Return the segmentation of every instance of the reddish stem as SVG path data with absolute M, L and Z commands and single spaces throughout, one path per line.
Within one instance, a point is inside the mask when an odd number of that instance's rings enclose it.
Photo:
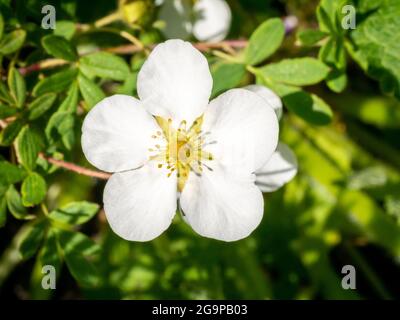
M 83 175 L 100 179 L 106 180 L 112 175 L 110 174 L 105 172 L 93 170 L 68 162 L 62 160 L 58 160 L 40 153 L 39 156 L 40 157 L 44 159 L 50 163 L 63 168 L 70 171 Z

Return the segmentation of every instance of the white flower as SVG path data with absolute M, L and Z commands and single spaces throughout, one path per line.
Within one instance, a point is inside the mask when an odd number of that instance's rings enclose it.
M 200 41 L 218 42 L 226 38 L 230 28 L 232 15 L 229 5 L 223 0 L 197 0 L 192 8 L 190 4 L 191 0 L 164 0 L 161 7 L 159 17 L 166 24 L 163 33 L 169 38 L 175 38 L 188 39 L 192 34 Z
M 262 167 L 256 171 L 256 185 L 264 192 L 271 192 L 276 190 L 283 186 L 286 183 L 293 179 L 297 172 L 297 159 L 294 153 L 286 144 L 279 142 L 276 150 L 271 157 L 269 161 Z M 271 90 L 261 85 L 250 85 L 244 88 L 254 92 L 261 96 L 274 110 L 279 120 L 282 116 L 282 103 L 279 97 Z
M 88 161 L 101 170 L 114 173 L 106 184 L 103 197 L 106 216 L 114 232 L 128 240 L 147 241 L 155 238 L 168 228 L 176 212 L 178 200 L 185 219 L 195 231 L 204 236 L 227 241 L 234 241 L 248 236 L 260 223 L 263 213 L 263 199 L 261 191 L 256 185 L 255 172 L 260 172 L 262 176 L 258 183 L 271 189 L 283 184 L 280 179 L 288 180 L 286 175 L 270 171 L 283 168 L 280 164 L 285 157 L 278 147 L 278 120 L 274 111 L 261 96 L 245 89 L 235 89 L 228 91 L 209 103 L 212 86 L 212 79 L 206 58 L 189 43 L 181 40 L 170 40 L 155 47 L 139 73 L 137 87 L 140 100 L 124 95 L 114 95 L 103 100 L 94 107 L 85 118 L 82 129 L 82 149 Z

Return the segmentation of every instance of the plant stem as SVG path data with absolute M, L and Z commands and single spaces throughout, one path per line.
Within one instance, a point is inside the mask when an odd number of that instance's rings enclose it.
M 105 172 L 93 170 L 77 165 L 73 163 L 55 159 L 51 157 L 47 156 L 42 153 L 41 152 L 38 156 L 44 159 L 50 163 L 70 171 L 83 175 L 100 179 L 106 180 L 112 175 L 110 174 Z
M 94 26 L 98 28 L 109 24 L 118 20 L 121 19 L 121 15 L 120 12 L 117 11 L 100 19 L 96 21 L 95 20 Z

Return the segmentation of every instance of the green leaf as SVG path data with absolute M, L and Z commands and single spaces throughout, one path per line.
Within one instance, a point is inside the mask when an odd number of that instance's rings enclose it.
M 0 12 L 0 41 L 3 35 L 4 27 L 4 20 L 2 15 Z
M 58 110 L 58 112 L 68 112 L 73 114 L 76 112 L 78 103 L 79 96 L 78 83 L 74 81 L 69 89 L 66 97 L 61 104 Z
M 77 225 L 85 223 L 89 220 L 98 212 L 99 208 L 97 204 L 84 201 L 79 202 L 73 202 L 53 211 L 49 214 L 49 218 L 64 223 L 73 225 Z
M 42 143 L 39 136 L 28 126 L 25 126 L 20 132 L 16 140 L 16 152 L 18 160 L 27 170 L 32 170 L 35 168 L 38 155 L 42 147 Z
M 76 78 L 77 74 L 77 69 L 67 69 L 56 73 L 39 81 L 35 86 L 33 90 L 33 96 L 39 96 L 43 94 L 51 92 L 58 93 L 63 91 L 67 89 Z
M 81 73 L 78 77 L 78 80 L 80 91 L 86 103 L 87 103 L 88 109 L 92 108 L 92 107 L 106 97 L 105 96 L 105 95 L 101 88 L 92 81 L 83 75 Z
M 54 35 L 61 36 L 68 40 L 70 40 L 73 36 L 76 30 L 76 23 L 72 22 L 74 21 L 63 20 L 59 20 L 61 21 L 57 21 L 57 26 L 55 30 L 54 28 Z
M 6 193 L 7 206 L 12 215 L 17 219 L 21 220 L 25 220 L 33 218 L 33 216 L 28 214 L 28 213 L 27 209 L 23 206 L 21 197 L 18 191 L 17 191 L 13 185 L 10 185 Z
M 48 110 L 49 110 L 55 101 L 57 97 L 57 95 L 53 93 L 48 93 L 40 96 L 30 103 L 28 106 L 29 113 L 28 118 L 30 120 L 34 120 L 38 118 L 42 115 Z
M 324 64 L 318 60 L 310 57 L 303 58 L 289 59 L 281 60 L 280 62 L 268 65 L 259 69 L 261 75 L 276 82 L 286 83 L 285 84 L 302 86 L 315 84 L 326 78 L 329 72 L 329 68 Z
M 132 95 L 135 91 L 136 90 L 137 78 L 138 73 L 136 72 L 131 72 L 127 77 L 121 86 L 118 88 L 117 93 L 121 94 Z
M 254 31 L 249 40 L 249 43 L 245 50 L 245 62 L 250 65 L 255 65 L 263 61 L 274 53 L 280 46 L 284 38 L 285 30 L 284 26 L 282 22 L 279 18 L 267 19 L 264 23 L 263 23 Z
M 15 68 L 11 68 L 9 71 L 8 78 L 8 85 L 10 89 L 11 95 L 16 103 L 17 107 L 22 107 L 25 101 L 26 95 L 26 87 L 24 78 L 21 75 Z
M 393 95 L 400 100 L 400 66 L 399 43 L 397 35 L 400 28 L 400 19 L 398 19 L 400 12 L 400 3 L 397 1 L 385 1 L 378 10 L 369 15 L 366 19 L 359 23 L 356 28 L 351 34 L 352 39 L 355 44 L 355 52 L 356 60 L 369 76 L 379 81 L 382 92 L 389 95 Z
M 362 230 L 363 233 L 369 240 L 382 246 L 388 250 L 396 257 L 400 257 L 400 226 L 396 225 L 389 215 L 385 214 L 377 204 L 369 197 L 365 193 L 358 191 L 346 191 L 341 193 L 341 196 L 339 200 L 339 209 L 348 216 L 351 223 Z
M 0 144 L 3 146 L 7 146 L 11 144 L 14 140 L 22 128 L 24 124 L 24 123 L 21 119 L 17 119 L 9 124 L 7 126 L 0 134 Z
M 40 245 L 44 237 L 46 227 L 46 223 L 44 221 L 40 221 L 31 225 L 28 230 L 26 236 L 22 240 L 19 247 L 19 251 L 23 259 L 27 259 L 33 256 L 39 248 Z
M 290 86 L 279 84 L 273 84 L 271 87 L 281 98 L 286 107 L 292 112 L 306 121 L 312 124 L 317 125 L 325 125 L 331 122 L 333 115 L 331 108 L 320 98 L 317 96 L 304 91 L 297 87 Z
M 41 267 L 41 268 L 46 265 L 50 265 L 54 267 L 59 274 L 61 263 L 61 258 L 58 251 L 56 231 L 53 230 L 53 228 L 49 228 L 48 232 L 47 232 L 45 240 L 41 249 L 38 255 L 38 261 Z
M 85 287 L 94 287 L 98 285 L 100 281 L 100 277 L 99 272 L 95 265 L 86 258 L 77 252 L 70 253 L 65 253 L 64 257 L 69 270 L 71 274 L 76 280 L 79 284 Z
M 77 60 L 78 56 L 76 51 L 74 47 L 72 46 L 70 42 L 63 37 L 55 35 L 48 35 L 43 37 L 41 41 L 43 47 L 47 53 L 57 58 L 69 61 L 73 61 Z
M 73 115 L 69 112 L 64 111 L 62 112 L 58 111 L 52 115 L 47 124 L 45 131 L 46 136 L 50 144 L 55 143 L 60 137 L 66 149 L 71 150 L 72 147 L 75 141 L 74 128 L 75 119 Z
M 340 40 L 330 38 L 327 43 L 322 46 L 319 52 L 319 59 L 328 65 L 337 69 L 344 70 L 346 66 L 346 56 L 344 48 L 344 43 Z
M 7 55 L 12 53 L 18 50 L 23 44 L 25 40 L 26 34 L 27 33 L 23 30 L 17 30 L 5 35 L 0 42 L 0 54 Z
M 335 33 L 336 30 L 335 25 L 332 21 L 330 16 L 327 12 L 325 8 L 321 5 L 317 8 L 317 14 L 319 25 L 321 31 L 331 33 Z
M 32 172 L 25 178 L 21 186 L 22 202 L 24 206 L 33 206 L 41 203 L 44 199 L 46 195 L 47 190 L 46 181 L 38 173 Z
M 7 85 L 6 87 L 5 82 L 1 81 L 0 82 L 0 100 L 1 100 L 8 104 L 13 104 L 14 102 L 14 101 L 8 90 Z
M 6 198 L 5 196 L 1 196 L 0 199 L 0 228 L 4 226 L 6 224 L 7 216 L 7 203 Z
M 0 183 L 3 184 L 8 185 L 13 184 L 19 182 L 23 180 L 26 174 L 24 170 L 23 170 L 17 166 L 6 161 L 1 161 L 0 159 Z
M 4 119 L 15 115 L 18 111 L 15 107 L 12 107 L 6 106 L 0 103 L 0 119 Z
M 336 69 L 333 69 L 328 76 L 326 80 L 326 82 L 329 88 L 333 91 L 337 93 L 341 92 L 346 88 L 347 84 L 347 76 L 345 71 Z
M 325 32 L 319 30 L 305 29 L 307 30 L 302 30 L 297 33 L 297 39 L 300 43 L 301 45 L 306 46 L 312 46 L 316 44 L 323 39 L 329 35 Z
M 78 253 L 85 256 L 91 256 L 99 254 L 101 250 L 101 247 L 89 237 L 82 233 L 73 231 L 69 231 L 62 229 L 57 229 L 57 233 L 60 244 L 62 248 L 65 253 Z
M 213 87 L 211 96 L 215 96 L 225 90 L 230 89 L 237 86 L 241 81 L 246 73 L 246 68 L 243 64 L 225 63 L 218 63 L 213 65 L 211 71 L 213 79 Z
M 89 260 L 89 256 L 96 254 L 100 251 L 100 246 L 83 234 L 76 232 L 61 230 L 57 230 L 60 246 L 63 250 L 66 263 L 72 275 L 81 285 L 90 287 L 98 285 L 100 281 L 99 272 L 93 263 Z
M 82 73 L 84 73 L 87 77 L 92 78 L 96 76 L 103 78 L 111 79 L 116 80 L 124 80 L 128 77 L 129 73 L 129 67 L 127 63 L 120 57 L 110 53 L 104 52 L 97 52 L 81 57 L 79 67 Z

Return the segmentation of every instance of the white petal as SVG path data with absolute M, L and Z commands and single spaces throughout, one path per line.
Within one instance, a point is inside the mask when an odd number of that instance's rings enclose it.
M 180 196 L 180 204 L 188 224 L 198 233 L 203 236 L 225 241 L 235 241 L 246 237 L 258 226 L 262 219 L 263 213 L 263 198 L 261 192 L 254 183 L 254 175 L 251 174 L 242 176 L 233 175 L 221 166 L 215 166 L 212 171 L 204 170 L 201 176 L 191 173 Z
M 190 19 L 191 13 L 191 9 L 188 1 L 174 0 L 165 0 L 162 4 L 159 15 L 159 19 L 165 22 L 165 28 L 162 29 L 162 31 L 166 37 L 171 39 L 174 38 L 185 39 L 189 38 L 192 29 Z
M 277 150 L 273 154 L 269 161 L 261 168 L 256 172 L 256 183 L 259 188 L 264 192 L 270 192 L 274 191 L 278 189 L 291 180 L 296 175 L 298 166 L 296 155 L 294 153 L 286 144 L 279 143 Z
M 215 99 L 211 102 L 204 115 L 202 130 L 206 135 L 207 139 L 211 144 L 206 146 L 205 150 L 211 152 L 215 159 L 225 167 L 231 167 L 231 172 L 239 172 L 252 173 L 265 164 L 276 148 L 278 141 L 279 127 L 277 118 L 274 112 L 261 97 L 251 91 L 242 89 L 234 89 L 226 92 Z
M 110 172 L 116 172 L 136 168 L 144 164 L 150 155 L 148 150 L 154 143 L 151 138 L 160 128 L 154 119 L 140 104 L 139 100 L 129 96 L 123 95 L 115 95 L 104 99 L 91 109 L 84 121 L 82 128 L 81 144 L 85 156 L 90 163 L 99 169 Z
M 138 169 L 113 174 L 106 184 L 103 197 L 105 214 L 110 225 L 113 231 L 121 237 L 127 240 L 134 241 L 148 241 L 154 239 L 169 227 L 176 211 L 176 176 L 172 175 L 168 178 L 166 169 L 160 169 L 149 163 Z
M 212 79 L 206 58 L 196 49 L 190 43 L 180 40 L 169 40 L 156 46 L 144 64 L 138 75 L 137 88 L 139 96 L 145 107 L 151 114 L 173 119 L 177 123 L 185 119 L 189 125 L 199 116 L 202 114 L 208 103 L 212 87 Z
M 278 119 L 280 119 L 282 115 L 282 102 L 279 96 L 274 93 L 273 91 L 266 87 L 262 85 L 249 85 L 243 88 L 254 92 L 255 92 L 268 102 L 269 105 L 274 109 Z
M 194 7 L 196 18 L 193 28 L 193 33 L 196 38 L 201 41 L 218 42 L 224 39 L 229 32 L 231 21 L 231 11 L 229 6 L 225 0 L 197 0 Z

